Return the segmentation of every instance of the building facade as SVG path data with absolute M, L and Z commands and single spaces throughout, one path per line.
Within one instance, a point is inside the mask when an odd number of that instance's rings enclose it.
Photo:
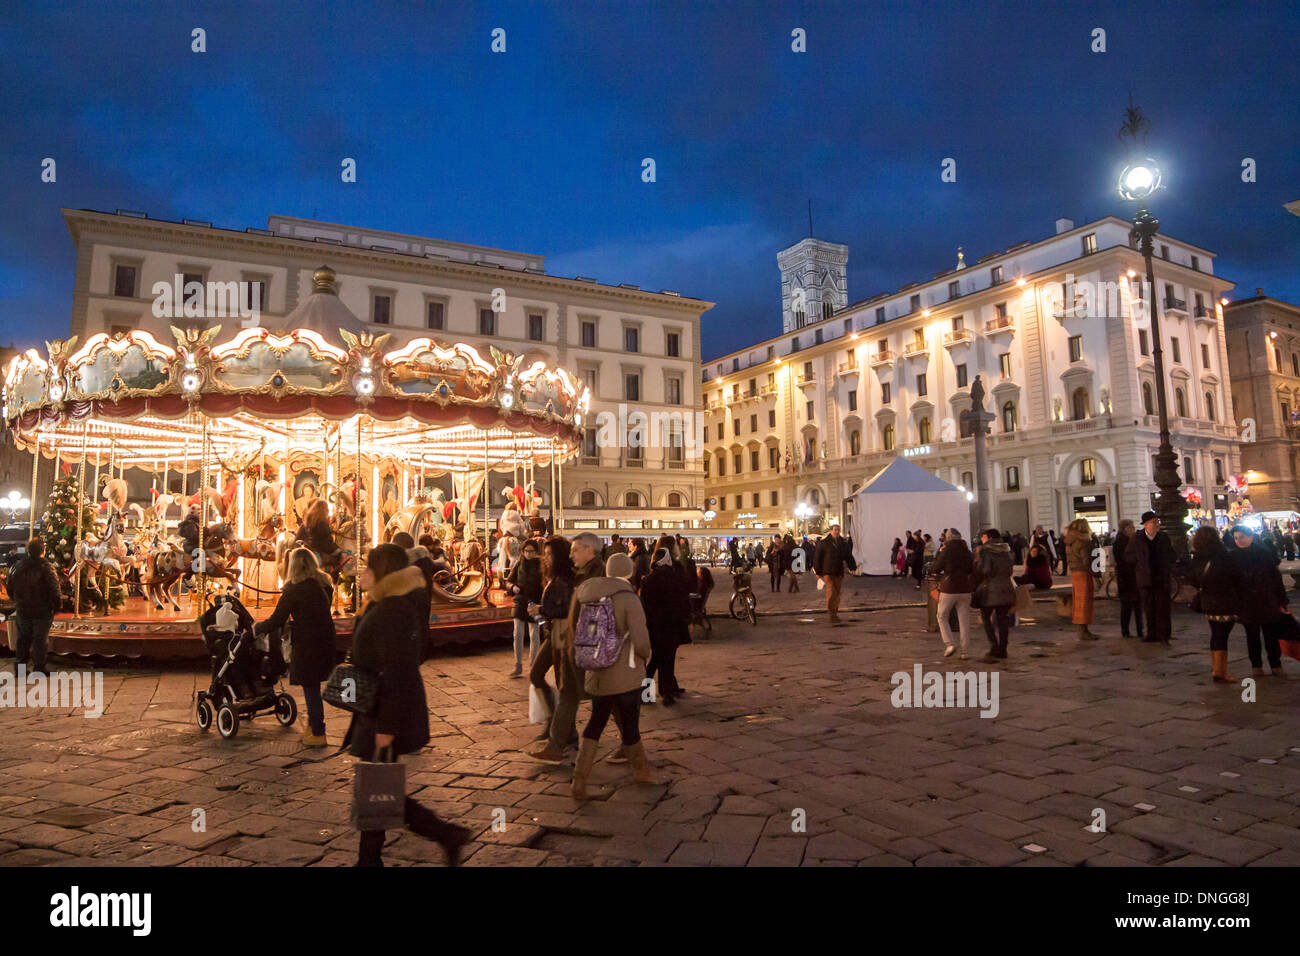
M 600 435 L 596 422 L 630 418 L 636 410 L 665 421 L 690 420 L 700 401 L 700 317 L 713 304 L 669 291 L 650 292 L 633 285 L 606 285 L 586 277 L 565 278 L 546 274 L 542 256 L 289 217 L 271 216 L 266 229 L 228 230 L 197 221 L 174 222 L 151 219 L 137 213 L 63 210 L 77 253 L 70 331 L 84 342 L 91 334 L 143 329 L 170 343 L 169 326 L 216 324 L 238 327 L 240 314 L 214 317 L 212 288 L 238 282 L 239 303 L 218 296 L 217 311 L 260 305 L 260 324 L 272 329 L 312 291 L 312 271 L 325 264 L 335 272 L 338 298 L 375 333 L 389 333 L 397 344 L 422 336 L 529 354 L 569 369 L 587 382 L 592 394 L 588 432 L 580 458 L 563 466 L 561 486 L 565 527 L 620 528 L 698 527 L 704 510 L 701 458 L 689 444 L 693 432 L 629 442 L 613 428 Z M 160 316 L 158 284 L 179 285 L 181 292 L 198 282 L 207 292 L 203 319 Z M 544 477 L 537 484 L 549 508 L 550 489 Z
M 989 439 L 991 512 L 998 527 L 1025 532 L 1037 524 L 1059 528 L 1080 515 L 1099 529 L 1113 528 L 1121 517 L 1137 517 L 1153 501 L 1153 460 L 1159 440 L 1150 322 L 1143 308 L 1145 263 L 1130 241 L 1130 223 L 1109 217 L 1083 226 L 1062 219 L 1048 239 L 1021 243 L 910 286 L 860 302 L 748 348 L 704 362 L 705 482 L 715 529 L 797 530 L 800 503 L 813 513 L 812 527 L 828 518 L 844 519 L 845 499 L 897 455 L 905 455 L 956 485 L 975 486 L 973 442 L 961 414 L 971 407 L 971 386 L 979 375 L 986 391 L 985 408 L 996 416 Z M 1155 265 L 1172 437 L 1185 483 L 1200 491 L 1207 506 L 1228 507 L 1223 485 L 1239 463 L 1220 298 L 1232 285 L 1213 274 L 1213 252 L 1161 235 Z M 819 245 L 805 240 L 779 256 L 784 291 L 801 255 L 814 270 Z
M 1233 404 L 1242 427 L 1241 468 L 1249 484 L 1248 495 L 1255 511 L 1300 511 L 1300 469 L 1296 468 L 1300 445 L 1300 307 L 1265 296 L 1260 288 L 1254 297 L 1231 302 L 1224 310 L 1228 362 Z

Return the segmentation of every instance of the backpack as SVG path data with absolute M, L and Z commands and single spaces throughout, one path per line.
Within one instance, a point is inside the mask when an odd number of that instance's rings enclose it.
M 626 638 L 618 633 L 612 597 L 606 596 L 595 602 L 585 603 L 581 605 L 573 637 L 576 666 L 582 670 L 599 670 L 609 667 L 618 661 Z

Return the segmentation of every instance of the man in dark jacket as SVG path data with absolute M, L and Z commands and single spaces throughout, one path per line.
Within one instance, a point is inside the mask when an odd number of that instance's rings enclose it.
M 61 610 L 62 600 L 59 584 L 52 565 L 44 558 L 45 540 L 33 538 L 27 542 L 27 555 L 14 566 L 8 577 L 7 588 L 16 605 L 18 638 L 15 665 L 26 664 L 30 653 L 33 672 L 45 673 L 48 635 L 54 616 Z
M 833 626 L 841 626 L 838 614 L 844 572 L 855 563 L 846 540 L 841 537 L 839 523 L 833 523 L 830 527 L 829 533 L 819 541 L 814 557 L 814 570 L 826 588 L 829 623 Z
M 1152 511 L 1146 511 L 1141 517 L 1142 530 L 1137 532 L 1125 551 L 1132 550 L 1137 587 L 1141 596 L 1147 624 L 1147 634 L 1142 641 L 1169 643 L 1171 636 L 1171 575 L 1175 557 L 1170 539 L 1159 527 L 1158 516 Z
M 1238 609 L 1236 617 L 1246 631 L 1247 649 L 1254 675 L 1259 676 L 1264 674 L 1261 650 L 1261 632 L 1271 671 L 1275 675 L 1282 675 L 1281 652 L 1276 626 L 1288 608 L 1288 598 L 1275 553 L 1245 525 L 1233 527 L 1236 548 L 1229 553 L 1229 561 L 1238 573 Z
M 630 580 L 633 588 L 639 591 L 641 584 L 650 571 L 650 556 L 643 538 L 634 539 L 634 546 L 629 556 L 633 560 L 634 572 Z
M 577 744 L 576 715 L 583 691 L 584 675 L 575 665 L 572 654 L 571 635 L 566 621 L 558 621 L 551 636 L 558 692 L 548 740 L 542 748 L 527 752 L 529 756 L 546 763 L 563 764 L 565 748 Z M 599 557 L 604 545 L 595 534 L 584 532 L 572 538 L 570 554 L 575 568 L 574 588 L 590 578 L 605 576 L 604 565 Z

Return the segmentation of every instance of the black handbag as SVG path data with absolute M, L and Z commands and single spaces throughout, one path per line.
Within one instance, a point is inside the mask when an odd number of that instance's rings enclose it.
M 349 661 L 337 665 L 331 673 L 322 695 L 323 700 L 339 708 L 355 714 L 366 716 L 373 715 L 377 707 L 378 689 L 378 676 L 370 671 L 359 668 Z

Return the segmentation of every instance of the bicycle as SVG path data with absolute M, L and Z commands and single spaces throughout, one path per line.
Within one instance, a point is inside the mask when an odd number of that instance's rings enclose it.
M 748 619 L 752 625 L 756 625 L 756 597 L 752 589 L 751 580 L 752 565 L 743 564 L 732 570 L 733 586 L 733 592 L 729 606 L 730 612 L 733 618 L 739 621 Z

